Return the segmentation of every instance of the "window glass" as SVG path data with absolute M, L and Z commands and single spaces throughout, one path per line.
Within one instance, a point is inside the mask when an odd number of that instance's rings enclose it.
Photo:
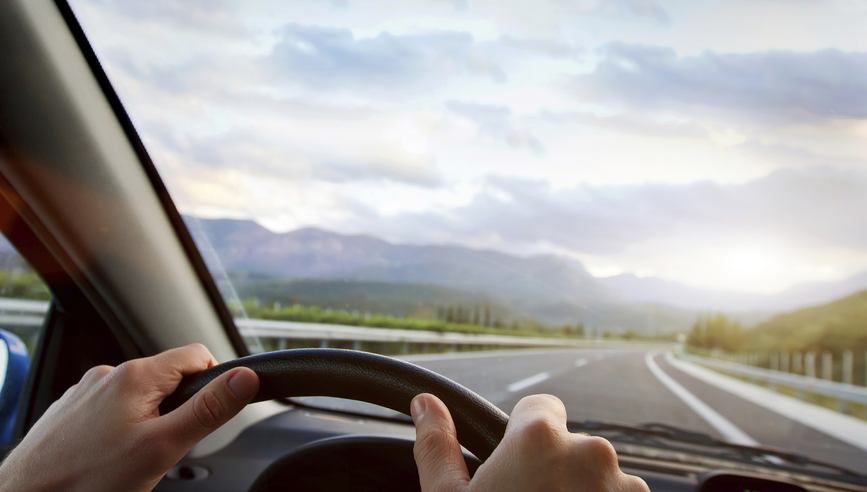
M 561 397 L 575 423 L 597 420 L 637 426 L 659 423 L 747 445 L 762 444 L 867 472 L 867 446 L 853 435 L 867 435 L 867 233 L 867 35 L 867 10 L 861 2 L 613 0 L 511 2 L 482 0 L 186 1 L 72 0 L 72 6 L 140 133 L 253 352 L 317 346 L 369 351 L 414 361 L 466 385 L 508 412 L 523 395 L 543 392 Z
M 45 318 L 48 312 L 51 295 L 47 287 L 38 275 L 4 237 L 0 236 L 0 386 L 0 444 L 9 444 L 21 393 L 26 375 L 30 368 L 30 357 L 33 353 Z

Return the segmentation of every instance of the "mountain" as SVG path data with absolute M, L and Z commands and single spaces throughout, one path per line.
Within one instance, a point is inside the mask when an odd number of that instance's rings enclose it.
M 195 237 L 198 230 L 205 234 L 226 271 L 242 271 L 294 278 L 347 279 L 394 283 L 430 284 L 443 286 L 471 293 L 492 295 L 511 303 L 520 303 L 527 299 L 583 303 L 592 302 L 618 302 L 618 295 L 602 285 L 579 264 L 552 256 L 522 258 L 491 251 L 476 250 L 455 246 L 440 246 L 398 245 L 365 235 L 345 235 L 309 228 L 283 233 L 274 233 L 251 221 L 194 219 L 187 217 L 187 221 Z M 195 238 L 201 249 L 204 244 L 201 238 Z
M 352 305 L 389 306 L 388 313 L 407 307 L 392 298 L 400 286 L 437 286 L 449 289 L 449 293 L 425 294 L 415 287 L 405 287 L 419 303 L 432 304 L 454 298 L 456 292 L 473 303 L 483 299 L 550 324 L 584 322 L 619 330 L 631 328 L 654 332 L 688 328 L 698 311 L 725 311 L 748 327 L 780 311 L 818 304 L 867 287 L 867 272 L 841 282 L 804 284 L 773 295 L 748 294 L 696 288 L 656 278 L 640 278 L 630 274 L 595 279 L 578 261 L 548 255 L 523 258 L 492 251 L 476 250 L 457 246 L 393 244 L 368 235 L 344 235 L 310 227 L 278 234 L 248 220 L 184 218 L 211 269 L 218 270 L 217 258 L 225 271 L 267 275 L 287 279 L 317 279 L 317 301 L 338 308 L 347 285 L 338 284 L 351 279 L 353 290 L 365 284 L 367 298 Z M 244 292 L 276 292 L 274 285 L 258 286 L 247 283 Z M 297 298 L 302 286 L 312 287 L 312 283 L 296 283 L 291 288 Z

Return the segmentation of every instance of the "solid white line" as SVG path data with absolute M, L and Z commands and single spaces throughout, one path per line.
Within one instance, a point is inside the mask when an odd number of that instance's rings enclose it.
M 694 395 L 664 372 L 652 358 L 660 352 L 651 350 L 645 356 L 646 364 L 654 376 L 728 441 L 737 444 L 755 446 L 759 443 Z
M 539 383 L 549 379 L 550 376 L 548 372 L 544 372 L 539 374 L 538 374 L 516 382 L 509 385 L 506 389 L 510 392 L 516 392 Z
M 588 358 L 580 358 L 582 359 L 577 359 L 574 364 L 575 364 L 576 367 L 581 367 L 588 364 L 590 362 L 586 359 Z
M 690 362 L 676 359 L 670 352 L 666 354 L 666 361 L 676 368 L 696 378 L 790 419 L 861 449 L 867 451 L 867 423 L 853 417 L 846 415 L 781 394 L 756 385 L 746 383 L 705 368 Z

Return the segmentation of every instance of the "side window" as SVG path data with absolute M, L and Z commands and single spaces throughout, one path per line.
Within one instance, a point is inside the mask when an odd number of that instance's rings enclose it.
M 6 239 L 0 236 L 0 385 L 0 445 L 9 444 L 21 393 L 30 365 L 30 357 L 34 350 L 46 315 L 48 311 L 51 295 L 46 285 L 38 275 Z

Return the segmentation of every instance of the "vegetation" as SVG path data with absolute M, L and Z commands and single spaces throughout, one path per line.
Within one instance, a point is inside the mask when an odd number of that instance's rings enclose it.
M 743 331 L 741 325 L 736 322 L 732 322 L 723 314 L 719 314 L 700 315 L 687 336 L 687 345 L 698 348 L 707 349 L 720 349 L 730 352 L 738 352 L 741 347 L 743 336 Z
M 32 271 L 20 269 L 12 270 L 0 270 L 0 297 L 41 300 L 50 300 L 51 295 L 47 287 L 38 275 Z
M 759 354 L 759 365 L 768 366 L 770 353 L 814 352 L 818 354 L 828 352 L 833 355 L 834 363 L 833 371 L 835 379 L 840 380 L 842 372 L 842 352 L 849 350 L 854 354 L 854 380 L 856 384 L 865 384 L 865 376 L 867 352 L 867 291 L 863 291 L 830 303 L 778 315 L 752 329 L 744 330 L 736 323 L 731 323 L 722 315 L 707 316 L 697 321 L 687 338 L 687 346 L 698 350 L 718 348 L 730 352 Z
M 530 320 L 515 321 L 508 325 L 492 323 L 488 326 L 474 323 L 476 316 L 463 314 L 461 318 L 454 314 L 452 320 L 444 319 L 419 319 L 411 317 L 399 318 L 391 315 L 364 313 L 356 311 L 336 310 L 314 306 L 305 306 L 298 304 L 288 307 L 282 307 L 269 302 L 262 306 L 254 300 L 245 301 L 243 306 L 251 318 L 359 326 L 430 331 L 539 337 L 545 336 L 575 338 L 583 336 L 583 325 L 565 326 L 555 329 Z M 470 308 L 460 308 L 461 313 L 473 312 Z M 478 318 L 480 323 L 484 321 L 484 316 L 480 314 Z M 458 309 L 451 305 L 452 312 L 457 313 Z M 441 308 L 446 313 L 449 308 Z

